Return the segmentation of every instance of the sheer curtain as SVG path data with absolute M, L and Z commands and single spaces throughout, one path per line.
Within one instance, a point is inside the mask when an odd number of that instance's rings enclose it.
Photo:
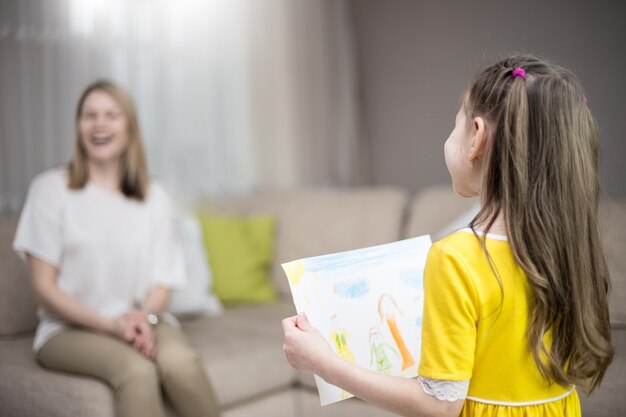
M 85 85 L 98 78 L 112 79 L 130 90 L 138 107 L 151 171 L 177 199 L 190 200 L 216 194 L 250 192 L 258 189 L 309 186 L 352 186 L 367 182 L 367 149 L 360 136 L 351 24 L 347 0 L 17 0 L 0 2 L 0 212 L 19 210 L 29 183 L 39 171 L 69 161 L 73 144 L 73 119 L 77 98 Z

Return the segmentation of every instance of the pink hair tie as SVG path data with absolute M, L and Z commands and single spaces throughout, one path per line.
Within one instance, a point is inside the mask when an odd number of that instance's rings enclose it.
M 514 69 L 512 73 L 512 78 L 520 77 L 525 80 L 526 78 L 526 73 L 524 69 L 520 67 L 518 67 Z

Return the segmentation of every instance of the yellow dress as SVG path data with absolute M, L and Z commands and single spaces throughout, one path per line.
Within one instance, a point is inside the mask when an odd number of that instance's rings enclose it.
M 465 401 L 461 416 L 509 417 L 536 416 L 581 416 L 579 401 L 575 387 L 564 387 L 546 380 L 540 373 L 531 355 L 526 337 L 528 322 L 528 310 L 532 295 L 524 272 L 515 260 L 506 238 L 488 234 L 484 240 L 502 282 L 502 291 L 477 238 L 468 228 L 452 234 L 433 245 L 428 255 L 424 277 L 425 299 L 421 357 L 418 374 L 424 377 L 441 380 L 470 380 L 468 395 Z

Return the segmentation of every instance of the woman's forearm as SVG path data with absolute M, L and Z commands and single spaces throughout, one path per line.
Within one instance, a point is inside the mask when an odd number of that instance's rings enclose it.
M 461 400 L 455 402 L 441 401 L 425 393 L 416 379 L 411 379 L 386 375 L 363 368 L 346 361 L 337 355 L 320 368 L 320 375 L 326 382 L 340 387 L 371 404 L 403 416 L 458 416 L 461 412 L 463 401 Z
M 100 315 L 60 289 L 57 284 L 57 269 L 53 266 L 35 257 L 28 255 L 28 262 L 31 272 L 33 290 L 38 301 L 46 310 L 73 324 L 103 332 L 114 334 L 116 333 L 116 327 L 115 320 L 106 318 Z
M 144 311 L 149 312 L 162 313 L 167 307 L 169 302 L 171 290 L 169 288 L 159 285 L 155 285 L 149 292 L 147 296 L 141 306 Z

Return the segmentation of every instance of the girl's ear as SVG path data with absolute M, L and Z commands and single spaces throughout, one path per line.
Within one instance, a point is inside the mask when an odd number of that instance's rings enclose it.
M 482 156 L 485 150 L 487 141 L 487 135 L 485 121 L 482 117 L 475 117 L 472 121 L 472 128 L 473 134 L 471 140 L 472 142 L 470 150 L 469 158 L 469 162 L 472 163 L 481 156 Z

